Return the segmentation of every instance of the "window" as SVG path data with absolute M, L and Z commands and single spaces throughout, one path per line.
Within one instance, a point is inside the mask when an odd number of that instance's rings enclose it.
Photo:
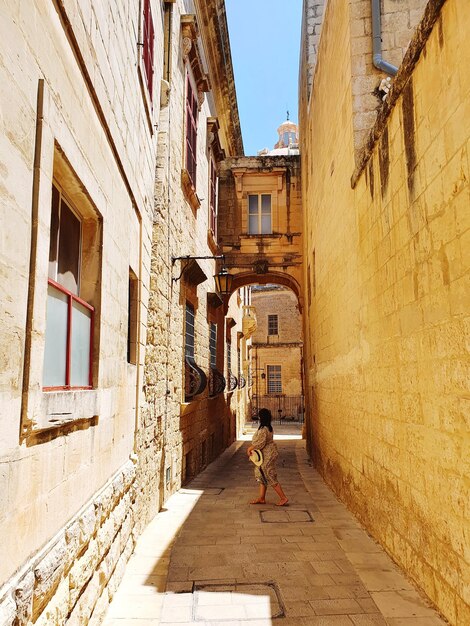
M 210 368 L 216 368 L 217 344 L 217 325 L 214 323 L 210 323 L 209 349 L 210 355 Z
M 194 308 L 191 304 L 187 303 L 186 305 L 185 330 L 185 357 L 194 360 L 195 348 L 195 313 Z
M 277 335 L 279 334 L 278 329 L 278 315 L 268 315 L 268 335 Z
M 231 343 L 227 342 L 226 347 L 227 345 L 227 367 L 228 375 L 230 375 L 232 367 L 231 369 Z
M 47 306 L 43 385 L 44 389 L 90 388 L 92 384 L 92 342 L 94 315 L 94 308 L 79 297 L 81 274 L 82 232 L 82 221 L 65 198 L 58 186 L 53 185 L 52 194 Z
M 128 307 L 128 325 L 127 348 L 127 362 L 131 364 L 137 364 L 137 335 L 138 313 L 138 280 L 133 271 L 129 269 Z
M 217 235 L 217 172 L 215 163 L 213 158 L 211 155 L 210 162 L 210 190 L 209 188 L 210 196 L 210 229 L 215 239 Z
M 165 0 L 163 9 L 164 11 L 164 56 L 163 79 L 170 83 L 171 73 L 171 54 L 172 32 L 172 23 L 173 3 Z
M 267 194 L 258 194 L 254 195 L 250 194 L 248 197 L 249 223 L 249 234 L 272 234 L 271 215 L 271 195 Z
M 187 301 L 185 315 L 185 399 L 188 403 L 197 395 L 203 392 L 207 384 L 207 377 L 203 370 L 198 366 L 195 360 L 195 310 L 192 304 Z
M 196 157 L 197 139 L 197 125 L 198 105 L 196 96 L 188 73 L 186 84 L 186 168 L 193 190 L 196 190 L 196 179 L 197 161 Z
M 278 393 L 282 393 L 281 365 L 267 365 L 267 390 L 268 394 Z
M 143 62 L 145 70 L 146 80 L 148 90 L 151 101 L 152 100 L 153 92 L 154 57 L 154 28 L 152 15 L 151 11 L 150 0 L 144 0 L 143 17 Z

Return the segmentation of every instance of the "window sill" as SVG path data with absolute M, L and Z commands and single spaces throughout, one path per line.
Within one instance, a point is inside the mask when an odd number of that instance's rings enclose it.
M 33 424 L 32 430 L 41 430 L 48 428 L 55 427 L 81 420 L 90 419 L 97 416 L 99 413 L 98 390 L 94 389 L 71 389 L 69 390 L 62 390 L 44 391 L 41 400 L 41 416 L 39 421 Z
M 201 203 L 194 188 L 189 172 L 184 168 L 181 173 L 181 179 L 183 191 L 185 196 L 187 200 L 194 212 L 200 207 Z

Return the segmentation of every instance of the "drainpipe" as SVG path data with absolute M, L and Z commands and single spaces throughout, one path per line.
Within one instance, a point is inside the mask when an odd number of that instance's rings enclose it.
M 398 68 L 390 63 L 384 60 L 382 56 L 381 17 L 381 0 L 371 0 L 372 4 L 372 27 L 373 49 L 373 63 L 376 68 L 383 71 L 392 76 L 396 75 L 398 71 Z

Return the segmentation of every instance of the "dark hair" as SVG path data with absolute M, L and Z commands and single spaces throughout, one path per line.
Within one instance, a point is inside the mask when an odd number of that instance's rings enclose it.
M 260 423 L 258 429 L 261 429 L 262 427 L 266 427 L 271 431 L 269 432 L 273 432 L 273 429 L 271 425 L 272 417 L 270 410 L 266 408 L 263 408 L 259 410 L 259 419 Z

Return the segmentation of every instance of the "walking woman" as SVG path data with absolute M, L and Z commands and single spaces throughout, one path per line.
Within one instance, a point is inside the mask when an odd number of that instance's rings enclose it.
M 248 447 L 247 452 L 248 458 L 255 449 L 261 451 L 263 460 L 260 466 L 255 466 L 255 477 L 259 484 L 259 495 L 257 499 L 251 501 L 250 504 L 265 504 L 265 498 L 268 485 L 272 486 L 278 495 L 280 499 L 276 506 L 287 506 L 288 500 L 277 478 L 276 462 L 278 457 L 278 450 L 276 445 L 273 440 L 273 429 L 271 424 L 272 418 L 271 412 L 265 408 L 259 410 L 259 427 L 253 436 L 252 441 L 252 445 Z

